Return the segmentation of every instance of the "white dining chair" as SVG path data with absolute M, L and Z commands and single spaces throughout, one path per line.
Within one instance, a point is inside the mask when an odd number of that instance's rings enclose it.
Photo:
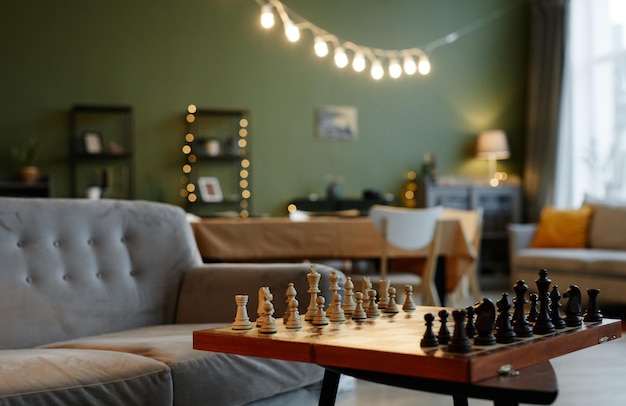
M 443 214 L 443 207 L 423 208 L 404 208 L 380 205 L 373 205 L 369 212 L 369 218 L 376 229 L 380 232 L 383 242 L 380 260 L 380 279 L 390 281 L 390 285 L 396 288 L 398 297 L 404 292 L 404 285 L 412 285 L 414 293 L 422 293 L 422 304 L 440 306 L 441 302 L 435 284 L 435 275 L 441 230 L 439 220 Z M 402 273 L 388 272 L 388 252 L 390 245 L 404 250 L 415 251 L 418 255 L 426 258 L 421 276 L 414 273 Z

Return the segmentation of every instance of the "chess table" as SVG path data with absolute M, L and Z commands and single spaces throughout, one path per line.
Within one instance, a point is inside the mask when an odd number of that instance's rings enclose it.
M 442 308 L 418 306 L 414 313 L 401 312 L 394 316 L 383 315 L 379 318 L 358 322 L 350 320 L 343 324 L 335 324 L 319 327 L 303 321 L 302 330 L 287 330 L 281 319 L 276 319 L 277 332 L 272 334 L 260 333 L 256 326 L 249 330 L 233 330 L 231 326 L 195 331 L 193 335 L 193 345 L 195 349 L 319 364 L 326 369 L 319 405 L 334 405 L 340 375 L 344 374 L 371 381 L 425 391 L 453 395 L 454 406 L 467 405 L 467 398 L 479 398 L 493 400 L 495 405 L 540 404 L 552 404 L 558 393 L 557 380 L 549 359 L 621 337 L 621 320 L 606 319 L 595 323 L 585 323 L 580 327 L 568 327 L 549 334 L 517 339 L 514 343 L 488 346 L 473 346 L 471 353 L 451 353 L 444 344 L 433 348 L 421 348 L 420 342 L 425 330 L 424 314 L 429 313 L 437 314 Z M 454 328 L 453 321 L 448 323 L 450 331 Z M 439 322 L 435 321 L 434 330 L 438 330 Z

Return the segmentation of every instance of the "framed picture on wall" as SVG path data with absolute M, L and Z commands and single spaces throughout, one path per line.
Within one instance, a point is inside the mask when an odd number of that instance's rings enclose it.
M 317 109 L 316 122 L 316 134 L 318 138 L 332 140 L 355 140 L 358 136 L 357 113 L 357 108 L 350 106 L 325 106 Z
M 220 185 L 219 180 L 215 177 L 201 177 L 197 179 L 201 197 L 204 202 L 219 202 L 223 200 L 223 196 Z
M 83 133 L 83 139 L 85 151 L 88 154 L 99 154 L 103 153 L 103 144 L 102 137 L 101 133 L 94 131 L 87 131 Z

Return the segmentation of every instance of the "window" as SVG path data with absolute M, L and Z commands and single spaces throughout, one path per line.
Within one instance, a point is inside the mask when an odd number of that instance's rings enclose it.
M 599 198 L 626 200 L 626 0 L 571 0 L 568 27 L 558 159 L 555 204 L 562 207 L 574 207 L 580 205 L 586 193 Z

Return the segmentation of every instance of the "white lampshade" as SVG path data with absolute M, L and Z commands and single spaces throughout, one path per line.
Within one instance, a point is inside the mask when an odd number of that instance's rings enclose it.
M 476 151 L 477 157 L 487 159 L 506 159 L 510 157 L 510 153 L 508 144 L 506 134 L 503 130 L 488 130 L 480 133 L 478 137 Z

